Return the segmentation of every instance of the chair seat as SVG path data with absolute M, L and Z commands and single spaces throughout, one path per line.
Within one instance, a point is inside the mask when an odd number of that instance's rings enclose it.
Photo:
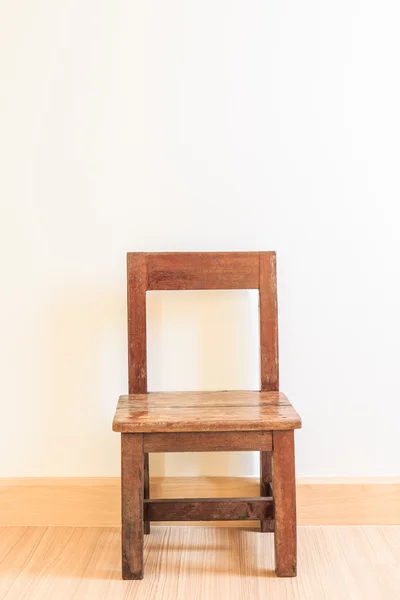
M 234 431 L 287 430 L 301 428 L 301 419 L 285 395 L 280 392 L 236 391 L 217 392 L 158 392 L 120 396 L 113 423 L 113 431 L 124 433 Z

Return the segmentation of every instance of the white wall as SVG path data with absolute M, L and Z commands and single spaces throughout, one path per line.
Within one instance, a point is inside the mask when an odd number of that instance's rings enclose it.
M 304 428 L 297 436 L 298 473 L 305 475 L 399 475 L 400 242 L 399 237 L 400 94 L 398 73 L 400 9 L 397 2 L 358 1 L 174 0 L 162 1 L 110 0 L 2 0 L 0 25 L 1 105 L 0 186 L 1 208 L 1 377 L 0 476 L 116 475 L 119 471 L 119 436 L 110 430 L 117 395 L 127 390 L 125 310 L 125 253 L 129 250 L 277 250 L 279 272 L 281 384 L 303 417 Z M 154 296 L 149 299 L 150 379 L 152 388 L 229 386 L 252 387 L 258 385 L 254 297 L 246 292 Z M 154 460 L 154 472 L 202 474 L 256 474 L 257 462 L 254 456 L 187 457 Z

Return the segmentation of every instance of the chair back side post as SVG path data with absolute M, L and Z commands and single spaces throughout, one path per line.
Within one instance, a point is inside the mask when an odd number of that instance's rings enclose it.
M 276 274 L 276 252 L 259 252 L 259 289 L 260 317 L 260 353 L 261 391 L 279 391 L 279 360 L 278 337 L 277 283 Z
M 128 358 L 129 394 L 147 394 L 146 322 L 146 290 L 192 290 L 259 289 L 260 323 L 260 355 L 261 391 L 279 391 L 278 331 L 277 312 L 276 259 L 275 252 L 264 252 L 152 253 L 127 253 L 128 303 Z
M 147 257 L 145 253 L 127 253 L 127 277 L 128 283 L 127 290 L 128 336 L 128 370 L 129 394 L 143 394 L 147 393 L 147 365 L 146 342 L 146 301 L 147 281 Z

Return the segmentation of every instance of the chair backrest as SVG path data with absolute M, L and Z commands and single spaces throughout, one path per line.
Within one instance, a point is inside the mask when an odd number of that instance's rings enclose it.
M 127 253 L 128 304 L 128 338 L 129 394 L 147 393 L 146 326 L 146 290 L 174 290 L 259 289 L 260 320 L 261 390 L 270 391 L 279 391 L 278 325 L 277 321 L 276 252 L 209 252 L 171 253 Z

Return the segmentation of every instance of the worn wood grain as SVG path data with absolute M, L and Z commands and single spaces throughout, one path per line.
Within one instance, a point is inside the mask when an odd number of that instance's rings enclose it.
M 122 579 L 143 579 L 143 515 L 144 485 L 143 472 L 144 468 L 143 439 L 142 434 L 121 434 L 121 480 L 122 520 Z
M 148 274 L 148 290 L 192 290 L 215 289 L 259 289 L 259 252 L 222 252 L 194 253 L 150 253 L 146 255 Z
M 146 518 L 151 521 L 174 521 L 191 520 L 202 521 L 225 520 L 246 520 L 271 519 L 273 512 L 273 502 L 271 497 L 267 498 L 233 498 L 225 499 L 213 498 L 179 499 L 168 499 L 146 500 L 144 506 L 144 510 Z
M 193 406 L 216 407 L 223 409 L 235 408 L 244 406 L 253 407 L 258 407 L 264 405 L 291 406 L 291 403 L 283 392 L 268 392 L 243 390 L 227 391 L 184 391 L 162 392 L 151 392 L 147 394 L 131 394 L 131 399 L 135 401 L 145 402 L 148 409 L 157 409 L 161 407 L 178 409 L 187 407 L 192 408 Z
M 271 391 L 275 391 L 279 390 L 279 368 L 278 345 L 278 324 L 277 301 L 276 260 L 276 256 L 274 252 L 260 252 L 260 260 L 259 264 L 260 272 L 259 276 L 260 330 L 260 356 L 261 378 L 261 390 Z
M 127 303 L 128 325 L 128 367 L 129 393 L 134 394 L 147 393 L 147 372 L 146 349 L 146 305 L 147 271 L 146 258 L 144 254 L 132 253 L 127 254 L 127 287 L 128 299 Z
M 146 452 L 199 452 L 222 451 L 231 451 L 272 450 L 272 432 L 264 431 L 245 432 L 239 431 L 237 432 L 194 432 L 184 433 L 180 432 L 164 433 L 150 433 L 144 434 L 144 448 Z
M 197 393 L 153 393 L 120 397 L 113 423 L 113 430 L 121 432 L 185 432 L 275 430 L 283 430 L 301 427 L 301 419 L 284 394 L 276 392 L 244 392 Z
M 297 575 L 297 545 L 295 467 L 294 446 L 294 431 L 273 431 L 273 483 L 275 531 L 275 551 L 276 573 L 279 577 L 292 577 Z

